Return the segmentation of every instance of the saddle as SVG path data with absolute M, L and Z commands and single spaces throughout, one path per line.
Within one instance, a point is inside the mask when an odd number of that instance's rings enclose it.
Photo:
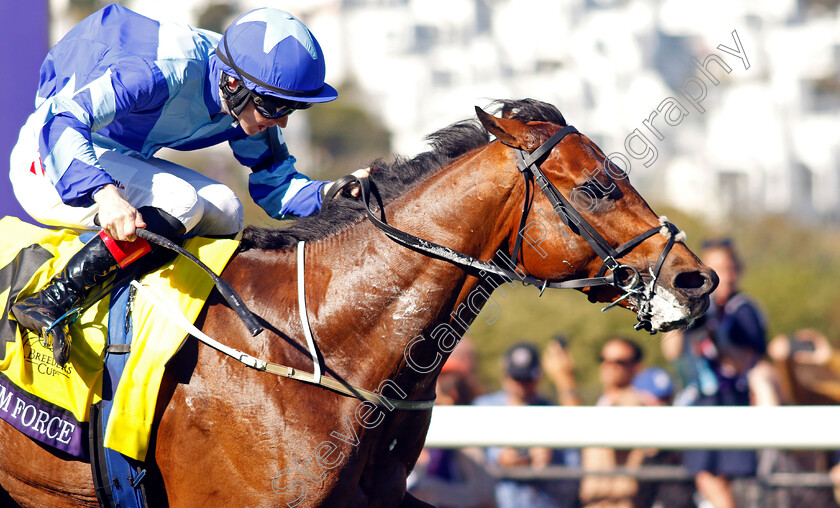
M 84 237 L 71 230 L 52 230 L 27 224 L 13 217 L 3 217 L 0 223 L 0 296 L 0 417 L 32 439 L 85 461 L 100 453 L 90 451 L 89 443 L 98 429 L 104 437 L 104 447 L 136 461 L 145 460 L 158 393 L 167 361 L 176 353 L 188 334 L 170 323 L 165 314 L 155 310 L 157 303 L 131 291 L 128 281 L 81 312 L 70 328 L 74 343 L 69 362 L 61 368 L 36 334 L 19 328 L 9 310 L 18 297 L 32 294 L 45 284 L 84 243 Z M 192 323 L 196 319 L 214 285 L 214 280 L 191 260 L 180 256 L 135 282 L 154 289 L 170 309 L 176 309 Z M 216 273 L 220 273 L 238 246 L 238 241 L 191 238 L 182 247 Z

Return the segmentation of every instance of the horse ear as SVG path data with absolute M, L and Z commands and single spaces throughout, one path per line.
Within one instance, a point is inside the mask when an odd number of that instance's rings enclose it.
M 527 125 L 522 122 L 513 119 L 499 118 L 492 116 L 477 106 L 474 107 L 479 120 L 486 129 L 504 144 L 516 148 L 530 150 L 534 144 L 536 140 Z

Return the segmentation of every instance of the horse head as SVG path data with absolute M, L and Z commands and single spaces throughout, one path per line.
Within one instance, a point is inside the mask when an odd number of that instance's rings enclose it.
M 709 304 L 709 295 L 717 285 L 717 275 L 702 263 L 683 243 L 685 235 L 663 217 L 658 217 L 631 184 L 626 174 L 610 161 L 593 141 L 566 123 L 559 111 L 549 106 L 551 121 L 529 121 L 508 103 L 502 102 L 502 117 L 495 117 L 476 107 L 480 123 L 498 139 L 497 147 L 525 177 L 524 203 L 519 221 L 509 221 L 508 250 L 520 271 L 543 281 L 573 281 L 556 287 L 572 287 L 586 293 L 592 302 L 611 302 L 609 307 L 619 305 L 638 313 L 638 327 L 657 333 L 685 326 L 705 312 Z M 517 107 L 532 103 L 519 101 Z

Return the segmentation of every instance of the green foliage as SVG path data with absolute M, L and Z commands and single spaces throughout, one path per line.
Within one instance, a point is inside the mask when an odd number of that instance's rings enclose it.
M 840 232 L 816 226 L 809 227 L 776 217 L 734 221 L 724 225 L 708 225 L 697 217 L 657 207 L 688 234 L 687 245 L 696 253 L 705 238 L 732 237 L 745 267 L 741 288 L 753 297 L 764 310 L 768 321 L 768 340 L 778 333 L 789 333 L 800 328 L 811 327 L 823 331 L 835 345 L 840 335 L 840 292 L 836 289 L 840 276 Z M 537 289 L 521 287 L 511 291 L 505 287 L 506 296 L 497 290 L 484 312 L 476 319 L 471 333 L 479 354 L 479 374 L 488 389 L 497 389 L 501 377 L 500 358 L 509 345 L 523 339 L 532 341 L 543 348 L 554 335 L 561 333 L 568 336 L 570 350 L 576 363 L 578 383 L 585 403 L 593 403 L 600 392 L 597 361 L 601 346 L 611 337 L 619 335 L 635 340 L 644 348 L 646 364 L 668 367 L 663 358 L 660 345 L 661 336 L 634 331 L 635 316 L 623 308 L 601 313 L 602 304 L 590 304 L 584 295 L 575 291 L 548 291 L 539 299 Z M 490 306 L 495 302 L 499 311 L 491 314 Z M 494 323 L 486 322 L 496 316 Z M 547 382 L 543 388 L 549 391 Z
M 319 176 L 326 179 L 334 179 L 349 173 L 356 169 L 368 166 L 374 159 L 385 157 L 390 153 L 390 134 L 381 122 L 367 111 L 355 97 L 356 93 L 353 85 L 345 85 L 339 89 L 339 99 L 327 107 L 318 107 L 308 111 L 310 125 L 311 143 L 321 162 Z
M 112 3 L 122 5 L 131 8 L 131 0 L 114 1 L 112 0 L 68 0 L 67 12 L 77 23 L 96 11 L 107 5 Z
M 231 4 L 227 3 L 213 3 L 205 7 L 198 16 L 198 27 L 220 33 L 224 32 L 228 24 L 236 12 Z
M 538 289 L 531 287 L 521 287 L 511 290 L 504 286 L 505 297 L 497 290 L 485 310 L 476 320 L 470 333 L 476 344 L 479 357 L 479 375 L 489 390 L 499 387 L 501 372 L 500 358 L 510 345 L 521 340 L 532 341 L 541 349 L 557 334 L 565 334 L 569 340 L 568 344 L 577 368 L 578 381 L 584 400 L 592 402 L 598 395 L 597 367 L 600 348 L 607 339 L 618 334 L 635 340 L 641 344 L 647 355 L 660 358 L 658 339 L 646 333 L 635 332 L 632 327 L 636 320 L 634 314 L 618 308 L 605 313 L 600 311 L 606 304 L 590 304 L 585 295 L 575 291 L 546 291 L 540 298 Z M 499 309 L 498 314 L 490 314 L 488 310 L 495 303 Z M 498 317 L 496 321 L 488 323 L 494 317 Z
M 789 333 L 799 328 L 812 327 L 822 331 L 837 345 L 840 334 L 840 292 L 837 287 L 840 276 L 840 231 L 816 225 L 806 226 L 777 217 L 745 219 L 710 225 L 700 218 L 663 207 L 654 207 L 687 233 L 689 248 L 697 252 L 704 238 L 729 236 L 734 239 L 745 266 L 742 288 L 756 299 L 765 311 L 769 328 L 768 339 L 779 333 Z M 647 365 L 666 366 L 661 353 L 660 337 L 634 331 L 635 315 L 623 309 L 615 309 L 603 314 L 600 310 L 605 304 L 590 304 L 584 295 L 574 291 L 547 291 L 541 299 L 536 288 L 503 288 L 493 298 L 474 324 L 471 334 L 477 344 L 480 376 L 490 390 L 498 388 L 500 379 L 500 358 L 509 345 L 520 339 L 531 340 L 543 348 L 554 335 L 562 333 L 569 337 L 570 348 L 577 366 L 578 381 L 584 401 L 592 404 L 600 392 L 597 357 L 603 343 L 612 336 L 620 335 L 637 340 L 644 350 Z M 309 115 L 314 147 L 321 147 L 332 177 L 337 177 L 389 153 L 388 132 L 354 100 L 352 90 L 342 90 L 342 98 L 326 107 L 313 108 L 303 114 Z M 233 164 L 221 164 L 216 157 L 203 155 L 199 152 L 162 155 L 231 186 L 241 198 L 246 210 L 246 223 L 272 227 L 284 227 L 288 223 L 271 220 L 247 196 L 247 170 Z
M 740 242 L 739 251 L 746 268 L 743 278 L 743 288 L 758 299 L 767 313 L 770 336 L 781 333 L 790 333 L 799 328 L 812 327 L 826 333 L 830 341 L 837 345 L 840 332 L 840 295 L 836 288 L 840 273 L 840 232 L 823 227 L 808 227 L 787 221 L 777 216 L 757 221 L 736 223 L 732 226 Z

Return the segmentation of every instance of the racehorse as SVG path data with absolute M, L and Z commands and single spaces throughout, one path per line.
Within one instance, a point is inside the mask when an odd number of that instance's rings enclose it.
M 325 377 L 382 394 L 392 401 L 417 401 L 420 410 L 366 402 L 318 386 L 256 371 L 195 341 L 188 341 L 168 367 L 158 407 L 146 485 L 151 507 L 248 506 L 410 507 L 429 506 L 406 493 L 406 478 L 422 449 L 431 414 L 429 405 L 441 365 L 494 289 L 515 279 L 547 287 L 577 287 L 594 302 L 614 302 L 637 313 L 646 328 L 656 332 L 684 326 L 705 311 L 717 277 L 677 237 L 678 229 L 658 218 L 622 173 L 589 138 L 570 127 L 556 107 L 533 100 L 499 101 L 499 118 L 476 108 L 480 120 L 463 121 L 428 136 L 433 148 L 415 158 L 375 163 L 360 200 L 343 193 L 327 203 L 318 217 L 300 219 L 288 230 L 245 229 L 239 250 L 220 275 L 233 286 L 266 330 L 255 338 L 214 291 L 196 324 L 204 333 L 253 356 L 311 373 L 315 369 L 298 309 L 297 250 L 303 247 L 306 312 Z M 0 485 L 22 506 L 97 506 L 89 465 L 36 444 L 4 422 L 0 426 Z M 411 250 L 370 219 L 375 217 L 416 240 Z M 574 205 L 586 213 L 572 211 L 570 197 L 578 190 Z

